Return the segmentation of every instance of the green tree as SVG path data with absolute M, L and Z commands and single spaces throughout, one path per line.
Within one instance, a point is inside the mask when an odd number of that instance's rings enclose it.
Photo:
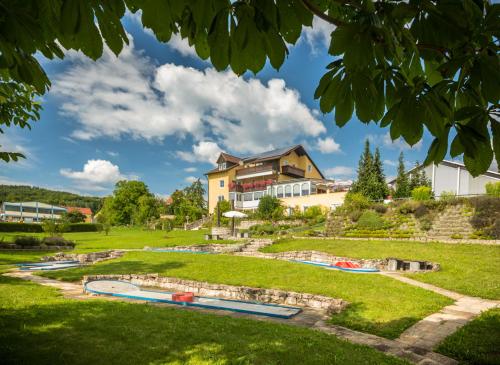
M 199 178 L 189 186 L 184 189 L 184 194 L 187 200 L 189 200 L 192 205 L 200 209 L 206 209 L 206 202 L 204 196 L 206 191 L 201 182 Z
M 133 221 L 139 208 L 139 201 L 141 197 L 154 198 L 152 194 L 149 191 L 148 187 L 141 181 L 129 181 L 123 180 L 116 183 L 112 199 L 106 200 L 104 204 L 107 210 L 106 213 L 108 215 L 111 224 L 125 225 L 128 224 L 140 224 L 140 221 Z M 110 204 L 107 207 L 106 204 Z
M 410 187 L 408 176 L 406 172 L 404 161 L 404 155 L 402 151 L 399 156 L 396 183 L 396 189 L 394 195 L 395 198 L 405 198 L 410 197 L 411 192 Z
M 265 219 L 269 220 L 270 219 L 275 218 L 279 219 L 283 214 L 281 208 L 281 214 L 279 213 L 281 206 L 281 200 L 276 197 L 268 195 L 264 195 L 259 201 L 257 209 L 257 214 L 261 219 Z
M 368 197 L 370 196 L 370 181 L 372 177 L 373 173 L 373 156 L 370 149 L 370 144 L 367 138 L 365 142 L 364 150 L 361 156 L 358 164 L 357 177 L 356 181 L 353 184 L 350 191 L 354 193 L 360 193 Z
M 80 223 L 85 222 L 86 218 L 86 216 L 82 213 L 79 211 L 76 210 L 68 212 L 63 216 L 63 220 L 64 220 L 70 223 Z
M 159 217 L 158 201 L 154 196 L 150 195 L 141 195 L 138 200 L 137 209 L 133 216 L 133 220 L 135 224 L 144 224 L 151 220 Z
M 123 0 L 0 0 L 0 76 L 2 85 L 11 83 L 43 95 L 50 86 L 50 81 L 35 55 L 42 54 L 48 59 L 63 58 L 68 50 L 78 50 L 96 61 L 102 54 L 104 41 L 117 56 L 129 40 L 121 23 L 127 7 L 133 13 L 142 11 L 142 24 L 151 30 L 160 42 L 168 42 L 176 32 L 194 47 L 200 59 L 208 59 L 219 72 L 229 67 L 239 76 L 249 70 L 256 74 L 268 61 L 272 67 L 279 70 L 288 54 L 287 44 L 296 44 L 304 27 L 312 26 L 313 17 L 317 16 L 335 26 L 328 51 L 333 58 L 314 93 L 324 114 L 335 110 L 335 122 L 340 126 L 346 125 L 354 113 L 361 122 L 377 121 L 382 128 L 389 127 L 392 139 L 402 137 L 412 146 L 420 140 L 425 127 L 434 138 L 424 164 L 440 162 L 449 151 L 453 158 L 462 154 L 467 168 L 475 177 L 488 169 L 494 154 L 500 162 L 500 59 L 498 48 L 500 33 L 500 5 L 484 0 L 442 1 L 358 0 L 253 0 L 243 1 L 217 0 L 195 1 L 191 0 L 161 1 Z M 32 95 L 27 105 L 22 105 L 27 93 L 16 94 L 16 88 L 1 87 L 0 103 L 11 100 L 15 109 L 28 110 L 35 108 Z M 1 125 L 10 126 L 16 120 L 10 114 L 0 120 Z M 449 136 L 453 129 L 455 136 L 449 146 Z
M 378 146 L 375 150 L 373 165 L 373 183 L 371 184 L 373 187 L 373 192 L 372 194 L 373 200 L 383 200 L 389 194 L 389 190 L 387 185 L 385 173 L 384 172 L 379 149 Z

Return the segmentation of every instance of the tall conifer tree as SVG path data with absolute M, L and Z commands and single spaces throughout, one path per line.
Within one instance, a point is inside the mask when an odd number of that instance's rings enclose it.
M 398 172 L 396 180 L 396 190 L 394 196 L 396 198 L 405 198 L 409 197 L 411 192 L 410 189 L 410 183 L 407 175 L 405 170 L 404 157 L 403 151 L 401 152 L 399 158 L 398 168 Z

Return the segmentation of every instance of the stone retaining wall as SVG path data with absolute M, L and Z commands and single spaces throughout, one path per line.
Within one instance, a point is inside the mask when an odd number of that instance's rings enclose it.
M 130 275 L 95 275 L 83 277 L 83 284 L 89 281 L 98 280 L 117 280 L 129 282 L 136 285 L 144 287 L 158 287 L 169 291 L 182 292 L 186 291 L 192 292 L 196 295 L 222 298 L 227 299 L 250 301 L 305 307 L 320 310 L 324 310 L 330 313 L 338 313 L 344 309 L 348 304 L 346 300 L 332 298 L 320 295 L 284 291 L 282 290 L 257 288 L 242 286 L 236 286 L 195 281 L 169 277 L 162 277 L 157 274 L 139 275 L 132 274 Z
M 42 258 L 42 261 L 48 261 L 71 260 L 75 260 L 81 263 L 93 263 L 106 260 L 114 259 L 123 256 L 124 252 L 125 251 L 109 250 L 108 251 L 96 252 L 85 254 L 73 254 L 60 252 L 55 254 L 54 256 L 46 256 Z
M 285 252 L 275 253 L 249 252 L 244 253 L 245 256 L 249 256 L 267 259 L 290 260 L 310 261 L 334 264 L 339 261 L 349 261 L 359 265 L 363 268 L 375 268 L 384 271 L 436 271 L 440 270 L 440 265 L 436 263 L 430 262 L 400 259 L 396 258 L 374 259 L 361 259 L 344 257 L 331 255 L 320 251 L 289 251 Z
M 247 244 L 246 243 L 242 244 L 207 244 L 193 245 L 179 246 L 159 248 L 160 249 L 170 250 L 175 251 L 190 251 L 201 252 L 224 253 L 230 253 L 240 251 Z M 145 250 L 154 250 L 154 248 L 144 247 Z

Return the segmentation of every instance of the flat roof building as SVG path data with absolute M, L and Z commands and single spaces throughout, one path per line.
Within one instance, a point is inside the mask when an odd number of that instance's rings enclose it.
M 49 204 L 38 202 L 3 202 L 1 206 L 0 215 L 0 220 L 10 222 L 27 222 L 25 223 L 40 222 L 46 219 L 60 219 L 63 214 L 67 212 L 66 208 Z

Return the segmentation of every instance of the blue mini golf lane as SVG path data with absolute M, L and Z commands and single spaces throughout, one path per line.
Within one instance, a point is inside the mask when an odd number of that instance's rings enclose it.
M 211 309 L 224 310 L 280 318 L 290 318 L 301 312 L 300 308 L 279 305 L 233 300 L 196 296 L 193 302 L 184 302 L 172 301 L 172 292 L 167 292 L 143 290 L 139 287 L 133 284 L 127 282 L 112 280 L 98 280 L 87 282 L 84 286 L 84 290 L 90 293 L 114 296 L 126 298 L 173 304 L 184 306 L 197 307 Z
M 337 266 L 332 265 L 327 263 L 313 261 L 301 260 L 291 260 L 289 261 L 296 262 L 311 265 L 323 267 L 329 269 L 334 269 L 343 271 L 347 272 L 360 273 L 374 273 L 379 272 L 379 270 L 374 268 L 345 268 Z
M 50 261 L 48 262 L 25 263 L 18 264 L 20 270 L 27 271 L 38 271 L 57 270 L 76 267 L 80 266 L 80 261 Z

